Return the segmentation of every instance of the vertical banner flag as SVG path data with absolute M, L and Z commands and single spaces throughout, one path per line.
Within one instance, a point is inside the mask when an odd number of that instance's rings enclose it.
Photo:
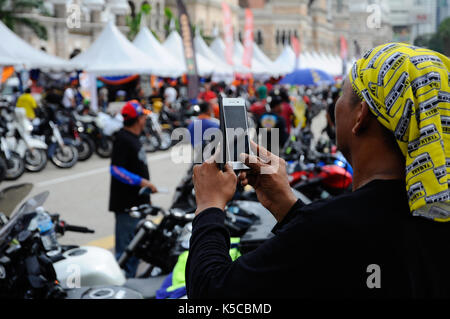
M 234 43 L 233 35 L 233 31 L 232 20 L 231 11 L 229 5 L 224 1 L 222 1 L 222 7 L 224 15 L 223 25 L 224 27 L 225 50 L 225 55 L 226 61 L 229 65 L 233 65 L 233 41 Z
M 253 55 L 253 14 L 251 10 L 249 9 L 245 9 L 245 14 L 244 37 L 244 46 L 243 59 L 242 64 L 246 67 L 250 69 L 251 69 L 251 63 Z
M 197 66 L 195 54 L 195 49 L 191 30 L 191 26 L 186 8 L 182 0 L 177 0 L 177 3 L 179 15 L 179 19 L 183 44 L 184 54 L 187 68 L 188 88 L 188 98 L 191 100 L 197 98 L 199 90 L 199 82 L 197 70 Z
M 298 62 L 301 51 L 301 48 L 299 39 L 294 35 L 291 38 L 292 47 L 295 54 L 295 64 L 294 68 L 295 70 L 298 69 L 299 61 Z
M 346 73 L 346 68 L 348 56 L 348 49 L 347 42 L 344 36 L 341 36 L 340 39 L 340 55 L 343 62 L 343 75 L 347 74 Z

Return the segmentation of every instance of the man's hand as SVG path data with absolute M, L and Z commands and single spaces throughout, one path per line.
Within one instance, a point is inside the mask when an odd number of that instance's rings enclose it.
M 149 181 L 145 179 L 142 179 L 141 184 L 140 186 L 142 187 L 146 187 L 150 189 L 152 193 L 157 193 L 158 191 L 155 185 L 153 184 Z
M 246 154 L 241 154 L 241 159 L 251 170 L 240 172 L 239 179 L 244 187 L 249 184 L 255 188 L 258 199 L 264 207 L 266 207 L 274 216 L 279 223 L 297 200 L 290 187 L 288 180 L 285 161 L 271 153 L 264 148 L 251 141 L 251 146 L 253 150 L 258 156 Z
M 197 209 L 195 213 L 196 215 L 208 208 L 215 207 L 219 208 L 223 210 L 228 202 L 231 200 L 236 191 L 237 177 L 229 163 L 225 165 L 225 170 L 221 171 L 218 167 L 213 157 L 204 162 L 203 164 L 194 166 L 193 173 L 193 180 L 196 197 Z

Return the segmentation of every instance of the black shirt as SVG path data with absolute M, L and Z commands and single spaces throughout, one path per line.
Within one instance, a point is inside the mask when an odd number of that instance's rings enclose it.
M 326 201 L 320 201 L 303 207 L 298 201 L 283 220 L 274 229 L 275 236 L 265 242 L 255 250 L 243 255 L 232 263 L 228 251 L 230 244 L 228 232 L 223 223 L 224 213 L 216 208 L 207 209 L 194 219 L 186 272 L 188 298 L 259 298 L 263 297 L 286 298 L 306 297 L 311 298 L 329 297 L 334 298 L 412 297 L 417 298 L 450 297 L 450 266 L 447 246 L 450 239 L 450 224 L 436 222 L 419 217 L 413 217 L 408 208 L 404 181 L 374 180 L 354 192 Z M 368 288 L 378 282 L 381 288 Z M 379 272 L 373 269 L 378 266 Z
M 149 173 L 145 151 L 140 141 L 138 136 L 122 128 L 120 131 L 116 133 L 111 160 L 111 165 L 119 166 L 145 179 L 149 179 Z M 115 212 L 123 212 L 123 210 L 141 204 L 148 204 L 150 200 L 149 196 L 139 196 L 140 185 L 134 186 L 126 184 L 112 177 L 111 178 L 110 197 L 109 206 L 109 210 Z

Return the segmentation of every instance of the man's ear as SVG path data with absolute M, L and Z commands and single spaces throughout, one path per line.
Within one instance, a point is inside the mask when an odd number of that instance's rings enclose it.
M 368 126 L 370 118 L 370 112 L 369 107 L 366 101 L 362 101 L 356 106 L 357 110 L 355 110 L 356 114 L 356 121 L 352 129 L 352 133 L 356 135 L 357 135 L 363 131 Z

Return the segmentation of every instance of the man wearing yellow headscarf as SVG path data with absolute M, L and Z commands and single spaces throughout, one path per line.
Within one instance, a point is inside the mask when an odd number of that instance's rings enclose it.
M 448 179 L 450 160 L 450 116 L 449 59 L 435 52 L 405 44 L 391 43 L 374 48 L 357 61 L 346 80 L 335 110 L 337 145 L 354 169 L 352 193 L 306 205 L 295 197 L 289 186 L 284 160 L 253 144 L 255 155 L 244 154 L 242 159 L 251 170 L 240 173 L 239 179 L 242 185 L 250 184 L 254 187 L 259 200 L 272 214 L 278 223 L 272 232 L 276 234 L 251 252 L 232 261 L 228 254 L 230 239 L 224 224 L 224 206 L 233 198 L 237 177 L 230 167 L 221 172 L 212 159 L 194 167 L 194 184 L 197 204 L 186 270 L 186 285 L 189 298 L 209 297 L 224 298 L 240 297 L 315 298 L 388 298 L 392 297 L 421 298 L 450 297 L 450 253 L 447 248 L 450 238 Z
M 445 222 L 450 220 L 450 196 L 448 184 L 448 174 L 450 167 L 450 97 L 449 74 L 450 60 L 445 56 L 429 50 L 398 43 L 391 43 L 376 48 L 370 51 L 361 59 L 354 64 L 349 76 L 354 91 L 360 99 L 368 105 L 371 112 L 383 126 L 393 133 L 397 144 L 405 158 L 405 165 L 406 189 L 411 211 L 414 215 L 426 217 L 438 221 Z

